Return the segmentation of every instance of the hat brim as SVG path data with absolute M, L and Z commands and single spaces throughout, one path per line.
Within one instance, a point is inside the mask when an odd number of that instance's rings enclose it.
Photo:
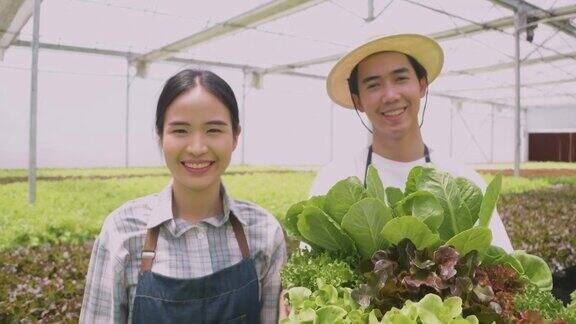
M 399 35 L 387 36 L 372 40 L 358 47 L 347 54 L 338 61 L 329 73 L 326 86 L 329 97 L 337 104 L 346 108 L 354 108 L 347 81 L 354 67 L 364 59 L 374 53 L 390 51 L 403 53 L 411 56 L 415 59 L 426 69 L 428 77 L 428 83 L 431 83 L 439 74 L 443 65 L 444 56 L 443 51 L 437 42 L 430 38 L 422 35 L 412 34 L 403 34 Z

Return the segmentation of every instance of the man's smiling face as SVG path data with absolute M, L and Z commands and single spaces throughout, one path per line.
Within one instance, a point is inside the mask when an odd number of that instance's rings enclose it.
M 420 106 L 420 100 L 425 94 L 427 87 L 425 78 L 419 80 L 413 67 L 405 54 L 394 52 L 381 52 L 369 56 L 358 64 L 358 95 L 352 95 L 358 110 L 365 112 L 373 126 L 375 136 L 383 136 L 387 139 L 394 140 L 399 140 L 412 133 L 418 131 L 418 114 Z

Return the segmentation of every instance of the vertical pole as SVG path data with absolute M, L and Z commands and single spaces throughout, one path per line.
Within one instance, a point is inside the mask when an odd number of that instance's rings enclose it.
M 449 156 L 452 157 L 453 157 L 453 111 L 455 102 L 453 101 L 452 100 L 452 104 L 450 107 L 450 116 L 449 135 L 450 135 L 449 142 Z
M 374 0 L 367 0 L 367 6 L 368 10 L 367 17 L 365 20 L 366 22 L 370 22 L 374 20 L 375 19 L 374 14 Z
M 29 203 L 34 205 L 36 198 L 36 185 L 37 151 L 37 106 L 38 84 L 38 67 L 39 45 L 39 37 L 41 0 L 34 0 L 33 23 L 32 61 L 31 73 L 30 114 L 29 155 L 29 174 L 28 178 L 29 184 Z
M 569 133 L 569 155 L 568 160 L 569 162 L 573 162 L 573 148 L 572 133 Z
M 521 81 L 520 76 L 520 69 L 521 65 L 520 60 L 520 36 L 522 28 L 525 23 L 526 17 L 524 9 L 521 7 L 515 12 L 515 111 L 514 115 L 515 121 L 515 131 L 514 136 L 515 140 L 514 155 L 514 176 L 517 177 L 520 175 L 520 157 L 521 139 L 520 114 L 521 110 L 520 93 L 520 85 Z
M 333 161 L 334 157 L 334 104 L 331 100 L 330 109 L 330 136 L 329 134 L 330 140 L 330 158 L 329 162 Z
M 242 97 L 241 101 L 242 111 L 241 120 L 242 124 L 241 128 L 242 130 L 242 141 L 241 160 L 241 164 L 245 164 L 246 163 L 245 154 L 245 150 L 247 139 L 246 134 L 247 136 L 246 121 L 246 82 L 247 74 L 245 69 L 243 69 L 243 76 L 242 93 Z
M 495 108 L 492 104 L 491 109 L 491 128 L 490 135 L 491 133 L 490 140 L 490 163 L 494 163 L 494 108 Z
M 130 62 L 127 58 L 126 77 L 126 96 L 125 109 L 126 113 L 125 118 L 125 166 L 127 169 L 130 165 L 129 160 L 129 137 L 130 131 L 129 133 L 130 119 L 129 121 L 130 113 L 130 91 L 131 87 L 130 76 Z

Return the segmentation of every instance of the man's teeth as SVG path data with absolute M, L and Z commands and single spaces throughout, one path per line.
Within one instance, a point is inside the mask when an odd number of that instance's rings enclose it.
M 399 115 L 404 112 L 404 110 L 406 109 L 403 108 L 399 109 L 391 111 L 384 113 L 385 116 L 395 116 Z
M 210 162 L 205 162 L 201 163 L 184 163 L 186 167 L 196 169 L 201 169 L 207 167 L 212 163 Z

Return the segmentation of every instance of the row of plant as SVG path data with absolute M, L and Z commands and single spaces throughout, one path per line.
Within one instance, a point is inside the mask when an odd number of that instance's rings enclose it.
M 102 220 L 110 211 L 128 199 L 159 190 L 167 183 L 167 178 L 135 178 L 118 180 L 71 180 L 55 182 L 39 182 L 39 199 L 36 207 L 28 206 L 26 200 L 26 184 L 0 185 L 0 220 L 2 237 L 15 238 L 14 234 L 29 231 L 28 240 L 10 246 L 23 246 L 17 249 L 4 250 L 0 255 L 0 323 L 25 321 L 62 322 L 74 321 L 79 313 L 90 250 L 89 245 L 60 244 L 64 242 L 80 243 L 92 238 L 98 231 Z M 527 251 L 541 256 L 559 259 L 558 255 L 539 254 L 539 247 L 546 245 L 548 250 L 554 251 L 557 237 L 564 243 L 576 230 L 576 222 L 570 222 L 570 216 L 574 208 L 576 188 L 564 186 L 543 191 L 528 192 L 521 194 L 507 194 L 502 197 L 499 209 L 514 244 L 530 240 L 531 245 L 526 247 Z M 314 175 L 304 172 L 297 174 L 285 174 L 226 176 L 225 181 L 229 190 L 237 197 L 254 201 L 273 211 L 276 216 L 283 215 L 293 202 L 304 198 Z M 317 287 L 312 285 L 318 278 L 335 287 L 353 287 L 362 283 L 361 274 L 348 265 L 355 262 L 349 254 L 347 260 L 342 261 L 342 254 L 337 259 L 332 253 L 315 251 L 294 254 L 291 262 L 287 264 L 284 277 L 285 285 L 293 287 L 301 285 L 315 291 Z M 519 299 L 519 309 L 541 309 L 546 318 L 557 318 L 564 308 L 549 292 L 536 289 L 526 289 L 524 293 L 529 297 Z M 93 229 L 85 235 L 77 236 L 78 240 L 69 241 L 82 227 L 78 222 L 90 223 Z M 522 223 L 533 230 L 528 232 L 511 229 L 510 222 Z M 30 247 L 30 242 L 51 242 L 55 245 Z M 551 228 L 547 225 L 555 223 L 554 217 L 561 217 L 566 221 Z M 504 176 L 502 191 L 506 192 L 511 182 Z M 545 215 L 545 220 L 536 222 L 539 214 Z M 564 262 L 568 266 L 573 265 L 568 257 Z M 539 234 L 548 230 L 552 235 Z M 6 223 L 2 220 L 5 215 L 14 216 L 5 218 Z M 46 226 L 52 226 L 49 233 Z M 33 237 L 47 237 L 41 240 Z
M 85 281 L 91 250 L 90 244 L 84 245 L 57 245 L 37 247 L 26 247 L 0 253 L 0 323 L 66 323 L 77 322 L 80 312 Z
M 529 320 L 538 316 L 544 319 L 571 322 L 576 321 L 576 304 L 553 313 L 540 308 L 532 309 L 535 299 L 543 294 L 551 299 L 552 277 L 549 267 L 540 257 L 522 251 L 506 252 L 501 248 L 491 245 L 492 235 L 488 225 L 498 200 L 501 188 L 501 176 L 496 176 L 487 187 L 485 194 L 472 182 L 463 178 L 453 178 L 449 174 L 425 167 L 417 167 L 411 170 L 404 189 L 384 187 L 375 168 L 369 167 L 365 186 L 354 176 L 336 183 L 325 196 L 317 196 L 290 206 L 285 219 L 285 228 L 291 236 L 309 245 L 312 251 L 293 254 L 282 273 L 283 285 L 288 291 L 287 303 L 291 306 L 290 315 L 282 323 L 500 323 Z
M 131 167 L 129 168 L 44 168 L 38 169 L 36 175 L 39 177 L 93 177 L 97 176 L 104 177 L 119 177 L 145 175 L 169 175 L 169 170 L 165 167 Z M 285 167 L 287 168 L 269 166 L 232 165 L 227 169 L 226 173 L 271 172 L 294 170 L 294 168 Z M 28 170 L 24 169 L 0 169 L 0 184 L 2 178 L 23 177 L 28 177 Z
M 80 244 L 95 237 L 99 232 L 104 218 L 111 212 L 127 201 L 162 190 L 169 182 L 169 177 L 152 177 L 98 180 L 83 179 L 79 180 L 47 181 L 38 181 L 37 192 L 37 202 L 33 205 L 29 204 L 27 195 L 28 185 L 24 183 L 15 183 L 7 185 L 0 185 L 0 251 L 17 247 L 69 243 Z M 278 217 L 284 214 L 292 202 L 305 198 L 314 176 L 313 172 L 300 172 L 296 173 L 268 173 L 244 175 L 226 175 L 222 178 L 228 190 L 235 198 L 256 202 Z
M 506 228 L 514 247 L 539 255 L 547 261 L 553 272 L 561 272 L 568 268 L 576 266 L 576 222 L 574 222 L 574 212 L 576 208 L 576 185 L 570 185 L 519 194 L 509 194 L 502 197 L 501 204 L 504 208 L 499 209 Z

